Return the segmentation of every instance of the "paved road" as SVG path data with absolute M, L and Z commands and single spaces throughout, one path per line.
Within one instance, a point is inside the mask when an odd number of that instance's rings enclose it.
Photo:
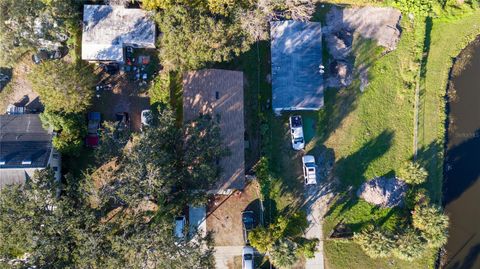
M 306 201 L 305 206 L 307 213 L 307 219 L 309 223 L 309 226 L 306 231 L 306 238 L 316 238 L 320 240 L 317 246 L 317 251 L 314 258 L 307 259 L 305 265 L 305 269 L 324 269 L 323 242 L 323 233 L 322 226 L 323 216 L 325 213 L 327 206 L 327 202 L 331 199 L 332 195 L 329 186 L 325 184 L 319 184 L 319 185 L 307 187 L 305 194 L 306 196 Z
M 233 261 L 235 256 L 241 256 L 243 248 L 243 246 L 216 246 L 214 255 L 216 266 L 217 269 L 228 269 L 230 265 L 231 266 L 233 265 Z

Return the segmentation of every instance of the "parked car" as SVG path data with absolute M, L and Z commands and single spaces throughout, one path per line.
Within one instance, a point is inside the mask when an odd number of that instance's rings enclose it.
M 117 113 L 116 114 L 116 124 L 117 122 L 116 130 L 119 131 L 123 131 L 128 129 L 129 125 L 129 116 L 127 112 L 119 112 Z
M 245 246 L 244 248 L 243 246 L 242 257 L 242 269 L 254 269 L 254 250 L 253 248 L 249 246 Z
M 255 215 L 253 211 L 243 211 L 242 214 L 243 233 L 244 239 L 246 244 L 249 244 L 248 235 L 248 234 L 256 225 Z
M 89 147 L 97 147 L 99 143 L 99 132 L 100 128 L 101 116 L 99 112 L 89 112 L 88 115 L 88 121 L 87 132 L 86 145 Z
M 101 64 L 102 69 L 107 73 L 111 75 L 115 75 L 119 70 L 120 68 L 118 64 L 114 63 L 111 63 L 107 64 Z
M 185 231 L 186 220 L 185 216 L 179 216 L 175 218 L 175 227 L 174 234 L 177 239 L 183 239 L 185 236 L 184 229 Z
M 142 110 L 141 115 L 141 121 L 142 127 L 145 126 L 149 126 L 152 119 L 152 115 L 151 110 L 147 109 L 146 110 Z
M 292 146 L 294 150 L 300 150 L 304 149 L 305 145 L 304 138 L 302 120 L 301 116 L 295 115 L 296 116 L 291 116 L 289 119 L 291 135 Z
M 314 156 L 310 155 L 306 155 L 302 157 L 303 169 L 305 185 L 313 185 L 317 184 L 316 179 L 316 165 Z
M 43 48 L 36 51 L 38 52 L 32 55 L 32 60 L 35 64 L 39 64 L 42 62 L 46 60 L 50 60 L 59 59 L 63 57 L 66 53 L 65 49 L 61 48 L 54 50 L 48 50 Z

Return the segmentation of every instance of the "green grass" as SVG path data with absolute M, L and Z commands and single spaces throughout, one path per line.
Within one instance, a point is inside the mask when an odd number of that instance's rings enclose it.
M 422 81 L 422 90 L 419 123 L 419 158 L 424 164 L 429 172 L 429 176 L 426 186 L 430 192 L 433 201 L 440 202 L 442 195 L 443 167 L 443 142 L 445 138 L 445 97 L 449 72 L 452 66 L 453 60 L 468 43 L 474 40 L 476 36 L 480 34 L 480 23 L 478 19 L 480 15 L 480 10 L 477 10 L 461 17 L 457 19 L 434 19 L 432 23 L 430 38 L 429 50 L 424 72 L 424 78 Z
M 369 73 L 369 85 L 362 94 L 358 89 L 359 85 L 356 80 L 350 88 L 338 91 L 330 88 L 326 98 L 326 110 L 321 112 L 319 136 L 326 138 L 325 145 L 335 151 L 336 163 L 336 172 L 341 181 L 343 186 L 352 186 L 357 187 L 366 180 L 385 175 L 391 176 L 407 160 L 413 157 L 413 106 L 416 70 L 418 70 L 424 31 L 423 24 L 419 24 L 415 28 L 409 21 L 402 21 L 403 30 L 402 37 L 396 50 L 380 58 L 379 50 L 373 42 L 359 38 L 355 39 L 354 51 L 356 55 L 355 66 L 364 65 L 370 66 Z
M 375 46 L 361 40 L 356 40 L 357 44 L 357 64 L 363 62 L 372 64 L 369 73 L 370 85 L 363 94 L 357 92 L 358 84 L 345 91 L 328 90 L 326 94 L 326 106 L 324 111 L 320 112 L 320 121 L 319 141 L 334 150 L 336 158 L 336 175 L 344 187 L 354 186 L 354 190 L 361 183 L 376 176 L 393 175 L 405 160 L 412 158 L 413 152 L 413 122 L 414 88 L 417 80 L 420 84 L 419 141 L 418 160 L 428 169 L 429 177 L 425 185 L 433 201 L 440 202 L 442 193 L 443 143 L 445 136 L 445 96 L 449 71 L 452 65 L 452 59 L 470 42 L 480 33 L 479 10 L 455 17 L 449 16 L 422 22 L 417 20 L 415 26 L 403 21 L 402 26 L 404 30 L 398 48 L 394 51 L 372 63 L 369 59 L 376 58 Z M 331 268 L 433 268 L 435 251 L 420 260 L 410 263 L 395 259 L 372 259 L 367 257 L 356 244 L 347 240 L 327 240 L 325 244 L 326 260 Z M 376 209 L 366 203 L 351 199 L 332 208 L 325 221 L 325 234 L 329 235 L 335 225 L 342 220 L 353 232 L 372 222 L 388 230 L 409 220 L 402 218 L 402 213 Z
M 329 89 L 326 95 L 326 110 L 320 113 L 319 136 L 324 140 L 324 144 L 336 153 L 335 175 L 340 181 L 342 190 L 353 185 L 353 192 L 364 182 L 378 176 L 393 177 L 403 163 L 413 157 L 413 127 L 415 84 L 421 60 L 426 26 L 421 20 L 413 23 L 404 18 L 401 23 L 403 31 L 397 49 L 384 56 L 374 42 L 356 37 L 354 41 L 355 67 L 369 66 L 369 86 L 360 94 L 358 79 L 348 89 L 340 90 Z M 334 227 L 341 221 L 353 232 L 357 232 L 370 223 L 389 230 L 400 229 L 409 222 L 407 212 L 395 209 L 381 209 L 351 196 L 347 196 L 346 201 L 329 209 L 331 213 L 325 219 L 325 234 L 329 235 Z M 429 268 L 433 266 L 434 256 L 430 254 L 418 261 L 406 262 L 395 258 L 381 259 L 372 259 L 365 255 L 356 244 L 348 240 L 330 240 L 325 243 L 326 259 L 331 268 Z

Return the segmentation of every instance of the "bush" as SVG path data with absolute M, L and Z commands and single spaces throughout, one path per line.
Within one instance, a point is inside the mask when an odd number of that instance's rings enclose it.
M 160 74 L 156 77 L 155 78 L 150 88 L 149 89 L 149 95 L 152 103 L 160 103 L 167 104 L 169 103 L 170 93 L 170 81 L 171 77 L 169 72 L 160 72 Z
M 392 254 L 398 258 L 404 260 L 408 261 L 412 261 L 425 255 L 426 245 L 424 241 L 418 232 L 413 229 L 408 229 L 405 233 L 399 236 L 396 242 L 396 247 L 392 250 Z
M 383 231 L 378 230 L 364 229 L 363 231 L 354 235 L 353 239 L 362 249 L 366 254 L 372 258 L 382 258 L 386 257 L 390 255 L 392 250 L 395 246 L 395 242 L 390 235 L 387 234 Z
M 77 155 L 83 145 L 83 138 L 86 134 L 86 125 L 85 120 L 82 114 L 55 112 L 48 110 L 46 110 L 39 116 L 45 128 L 49 129 L 50 128 L 59 134 L 54 137 L 52 142 L 54 147 L 62 154 Z
M 271 262 L 276 266 L 274 267 L 283 268 L 290 268 L 296 263 L 297 259 L 296 255 L 295 255 L 297 247 L 296 243 L 292 242 L 291 240 L 285 239 L 281 239 L 275 243 L 272 248 L 270 252 L 270 258 Z
M 425 182 L 428 176 L 428 174 L 426 170 L 417 163 L 413 162 L 410 161 L 405 164 L 404 165 L 400 170 L 398 176 L 404 181 L 409 184 L 416 185 L 417 185 L 421 184 Z
M 442 213 L 441 208 L 435 205 L 423 204 L 418 204 L 412 214 L 413 226 L 422 232 L 420 233 L 425 239 L 428 243 L 429 247 L 433 247 L 436 248 L 440 247 L 446 243 L 448 235 L 448 229 L 449 221 L 447 216 Z

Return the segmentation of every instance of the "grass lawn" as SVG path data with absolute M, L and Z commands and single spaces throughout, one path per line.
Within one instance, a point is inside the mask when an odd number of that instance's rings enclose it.
M 429 175 L 426 186 L 431 193 L 431 198 L 440 203 L 442 196 L 443 166 L 443 143 L 445 135 L 445 96 L 449 72 L 453 64 L 453 60 L 467 44 L 475 39 L 480 33 L 480 9 L 456 19 L 433 19 L 430 32 L 428 57 L 426 63 L 424 63 L 424 76 L 422 82 L 422 87 L 421 102 L 419 116 L 419 160 L 423 162 L 428 169 Z
M 354 192 L 364 181 L 380 176 L 393 176 L 403 163 L 413 157 L 413 135 L 415 84 L 421 60 L 425 33 L 425 25 L 423 21 L 412 22 L 404 17 L 401 24 L 403 30 L 401 39 L 396 50 L 382 56 L 382 51 L 371 41 L 356 37 L 354 43 L 355 66 L 369 66 L 369 85 L 362 94 L 359 90 L 359 85 L 356 81 L 349 88 L 341 90 L 328 89 L 326 96 L 326 109 L 320 113 L 319 134 L 319 142 L 335 151 L 335 176 L 339 179 L 342 190 L 352 186 Z M 344 194 L 345 201 L 332 206 L 325 220 L 324 233 L 328 236 L 338 223 L 342 222 L 353 232 L 359 231 L 368 224 L 378 225 L 388 230 L 401 229 L 402 225 L 408 223 L 408 212 L 391 209 L 380 209 L 356 198 L 351 194 Z M 325 245 L 326 262 L 330 268 L 428 268 L 433 266 L 434 256 L 430 255 L 414 262 L 406 262 L 396 258 L 380 259 L 372 259 L 365 255 L 356 244 L 348 240 L 326 240 Z
M 455 19 L 435 19 L 413 24 L 404 19 L 402 23 L 402 38 L 396 50 L 380 58 L 372 45 L 368 41 L 355 39 L 356 66 L 364 62 L 371 65 L 369 72 L 369 85 L 364 93 L 358 93 L 358 85 L 353 84 L 349 89 L 339 90 L 329 89 L 326 94 L 326 106 L 319 116 L 319 142 L 334 150 L 336 161 L 335 174 L 343 187 L 352 186 L 354 191 L 363 182 L 376 176 L 393 175 L 403 162 L 413 157 L 413 126 L 414 90 L 419 73 L 420 95 L 418 159 L 429 171 L 429 177 L 425 186 L 428 190 L 433 201 L 441 202 L 441 186 L 442 182 L 445 105 L 444 99 L 449 71 L 452 65 L 452 59 L 471 41 L 480 33 L 479 10 Z M 342 221 L 353 231 L 358 231 L 366 224 L 374 222 L 389 230 L 407 221 L 402 218 L 402 212 L 393 212 L 387 209 L 377 209 L 348 195 L 346 201 L 333 205 L 326 219 L 324 233 L 328 236 L 335 225 Z M 357 245 L 347 240 L 326 240 L 325 245 L 326 262 L 330 268 L 432 268 L 435 260 L 435 251 L 420 260 L 410 263 L 392 258 L 374 260 L 365 255 Z M 372 57 L 376 61 L 367 63 Z

